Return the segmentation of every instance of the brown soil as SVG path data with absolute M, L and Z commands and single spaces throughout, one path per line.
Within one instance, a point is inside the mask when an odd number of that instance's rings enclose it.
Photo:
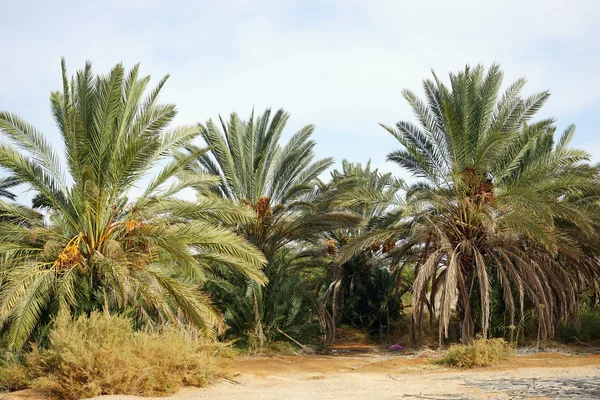
M 517 356 L 497 366 L 470 370 L 457 370 L 430 364 L 430 359 L 438 355 L 434 352 L 423 352 L 411 355 L 384 352 L 379 354 L 327 356 L 248 357 L 236 360 L 232 367 L 235 372 L 235 377 L 207 388 L 187 388 L 168 398 L 175 400 L 220 400 L 287 399 L 291 400 L 310 399 L 484 399 L 600 399 L 600 354 L 576 355 L 572 354 L 544 353 Z M 10 395 L 10 399 L 32 400 L 37 398 L 34 392 L 24 391 Z M 117 399 L 140 399 L 134 396 L 101 396 L 102 400 Z
M 429 354 L 405 356 L 392 354 L 341 356 L 294 356 L 263 358 L 247 358 L 241 359 L 235 363 L 234 368 L 238 374 L 247 374 L 259 377 L 288 375 L 292 374 L 313 373 L 331 374 L 358 371 L 362 373 L 388 373 L 400 370 L 414 369 L 420 372 L 456 372 L 456 370 L 431 365 L 430 359 L 436 356 L 433 352 Z M 477 372 L 486 371 L 503 371 L 521 368 L 568 368 L 588 366 L 600 366 L 600 354 L 576 355 L 553 353 L 541 353 L 514 357 L 496 366 L 465 371 Z
M 427 358 L 412 358 L 396 357 L 388 355 L 369 355 L 319 356 L 301 356 L 262 358 L 251 358 L 243 359 L 235 363 L 234 368 L 237 373 L 253 375 L 259 377 L 291 375 L 295 374 L 312 373 L 331 374 L 346 373 L 361 370 L 361 372 L 367 371 L 376 373 L 381 372 L 390 372 L 391 368 L 396 368 L 422 366 L 428 363 Z
M 495 366 L 487 368 L 487 370 L 494 371 L 499 371 L 510 370 L 520 368 L 570 368 L 588 366 L 600 366 L 600 354 L 574 355 L 559 353 L 550 353 L 542 353 L 523 356 L 514 357 L 509 360 Z

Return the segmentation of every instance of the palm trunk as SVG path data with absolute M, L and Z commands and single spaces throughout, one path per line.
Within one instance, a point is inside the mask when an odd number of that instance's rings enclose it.
M 258 304 L 258 300 L 255 292 L 253 292 L 254 309 L 255 325 L 258 334 L 259 340 L 259 345 L 261 349 L 264 345 L 264 335 L 263 326 L 261 321 L 260 312 Z
M 466 286 L 465 281 L 470 282 L 473 274 L 469 271 L 461 267 L 461 273 L 459 273 L 458 278 L 459 294 L 457 304 L 457 310 L 460 322 L 461 340 L 463 344 L 471 343 L 474 336 L 474 328 L 473 317 L 470 302 L 470 294 Z
M 470 306 L 467 304 L 463 304 L 466 302 L 460 296 L 457 306 L 460 324 L 461 336 L 461 341 L 464 345 L 472 342 L 474 335 L 474 326 L 472 314 L 470 311 Z
M 317 311 L 320 325 L 322 333 L 322 339 L 324 344 L 332 344 L 335 339 L 335 324 L 333 318 L 327 310 L 323 302 L 318 302 L 317 307 Z

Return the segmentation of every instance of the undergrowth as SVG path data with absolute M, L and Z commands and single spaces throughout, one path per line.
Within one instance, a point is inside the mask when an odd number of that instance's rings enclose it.
M 558 334 L 558 339 L 564 343 L 573 343 L 577 344 L 582 343 L 600 343 L 600 309 L 585 309 L 579 314 L 580 330 L 568 324 L 563 324 L 559 327 Z
M 28 387 L 62 399 L 78 399 L 108 394 L 165 395 L 172 393 L 183 385 L 203 386 L 219 376 L 227 375 L 227 369 L 220 359 L 230 354 L 227 346 L 218 344 L 207 338 L 173 327 L 167 327 L 158 332 L 135 332 L 128 318 L 102 313 L 94 313 L 88 318 L 82 317 L 74 321 L 67 316 L 60 316 L 56 322 L 56 328 L 51 332 L 49 347 L 42 349 L 34 347 L 21 364 L 16 358 L 6 357 L 0 375 L 5 390 L 23 389 Z

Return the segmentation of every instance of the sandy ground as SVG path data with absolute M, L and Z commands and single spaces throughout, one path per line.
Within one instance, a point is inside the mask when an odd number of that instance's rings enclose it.
M 600 355 L 570 355 L 551 353 L 542 353 L 515 357 L 503 364 L 490 368 L 458 371 L 431 365 L 427 359 L 386 354 L 353 356 L 305 356 L 266 358 L 246 358 L 235 361 L 233 368 L 236 374 L 233 380 L 226 380 L 206 388 L 185 388 L 175 395 L 165 398 L 175 400 L 214 400 L 326 399 L 496 399 L 600 399 Z M 134 396 L 102 396 L 95 399 L 109 400 L 126 399 L 140 399 Z M 33 399 L 31 392 L 9 396 L 13 399 Z

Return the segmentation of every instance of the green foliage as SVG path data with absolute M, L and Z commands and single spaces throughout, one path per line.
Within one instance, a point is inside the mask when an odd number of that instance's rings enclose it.
M 228 121 L 219 117 L 219 124 L 210 119 L 205 125 L 200 127 L 202 136 L 212 151 L 198 158 L 198 169 L 222 177 L 217 189 L 222 196 L 238 201 L 247 200 L 254 204 L 262 197 L 268 197 L 273 204 L 288 204 L 312 193 L 315 179 L 333 163 L 333 159 L 327 158 L 313 162 L 315 142 L 311 137 L 315 126 L 307 125 L 293 135 L 285 146 L 280 145 L 281 137 L 290 116 L 282 108 L 273 114 L 269 108 L 260 115 L 255 115 L 254 110 L 247 121 L 241 120 L 237 114 L 232 113 Z
M 489 366 L 501 361 L 506 360 L 514 355 L 514 349 L 505 340 L 500 338 L 492 339 L 485 339 L 479 338 L 467 345 L 453 345 L 449 348 L 441 359 L 434 361 L 437 363 L 451 367 L 458 368 L 468 368 Z
M 2 293 L 0 297 L 0 319 L 5 320 L 10 347 L 19 348 L 29 339 L 30 335 L 62 310 L 82 314 L 104 308 L 127 312 L 141 326 L 161 321 L 178 321 L 209 329 L 220 322 L 219 314 L 197 287 L 204 282 L 207 269 L 216 262 L 234 268 L 257 282 L 264 283 L 265 279 L 260 269 L 265 261 L 263 254 L 232 231 L 231 226 L 252 221 L 255 214 L 210 195 L 201 196 L 194 202 L 176 197 L 183 189 L 211 187 L 218 179 L 204 174 L 190 174 L 185 171 L 191 161 L 205 153 L 206 149 L 196 149 L 189 155 L 181 150 L 199 134 L 195 125 L 167 129 L 177 112 L 174 105 L 157 103 L 157 98 L 168 77 L 163 78 L 154 89 L 146 91 L 150 78 L 140 76 L 138 66 L 127 72 L 120 63 L 105 76 L 94 75 L 89 63 L 69 81 L 63 60 L 63 91 L 51 94 L 52 112 L 65 146 L 66 166 L 62 164 L 56 152 L 43 134 L 14 114 L 0 111 L 0 132 L 4 137 L 0 150 L 0 165 L 35 194 L 33 206 L 49 215 L 49 223 L 43 220 L 39 212 L 0 201 L 0 249 Z M 129 198 L 136 189 L 134 200 Z
M 287 249 L 281 249 L 265 269 L 265 273 L 269 278 L 269 284 L 261 288 L 238 274 L 226 274 L 216 275 L 207 285 L 206 290 L 212 293 L 212 298 L 215 305 L 224 310 L 224 318 L 227 329 L 224 338 L 235 341 L 235 345 L 242 348 L 260 348 L 260 328 L 265 342 L 288 341 L 281 331 L 305 343 L 310 342 L 318 332 L 318 328 L 311 320 L 315 298 L 311 293 L 311 287 L 315 284 L 306 268 L 312 268 L 312 266 L 305 267 L 295 251 Z M 261 323 L 259 327 L 256 322 L 258 317 Z
M 565 343 L 577 344 L 586 343 L 600 343 L 600 309 L 596 308 L 594 309 L 586 309 L 579 313 L 579 327 L 572 325 L 573 324 L 562 323 L 559 329 L 558 336 L 559 340 Z
M 401 304 L 396 295 L 396 273 L 391 273 L 385 268 L 372 268 L 366 271 L 359 269 L 360 265 L 350 262 L 343 264 L 344 271 L 343 286 L 345 290 L 344 296 L 346 300 L 341 314 L 340 323 L 358 328 L 372 335 L 377 335 L 381 338 L 391 333 L 391 325 L 401 317 Z
M 77 399 L 109 394 L 162 395 L 173 393 L 183 385 L 203 386 L 226 372 L 218 357 L 224 347 L 202 336 L 195 338 L 192 332 L 167 327 L 157 333 L 134 332 L 130 319 L 94 312 L 87 318 L 81 317 L 74 321 L 65 314 L 60 315 L 55 329 L 50 336 L 50 345 L 45 349 L 35 348 L 27 355 L 24 367 L 14 363 L 8 368 L 4 367 L 2 371 L 8 389 L 31 387 L 61 399 Z

